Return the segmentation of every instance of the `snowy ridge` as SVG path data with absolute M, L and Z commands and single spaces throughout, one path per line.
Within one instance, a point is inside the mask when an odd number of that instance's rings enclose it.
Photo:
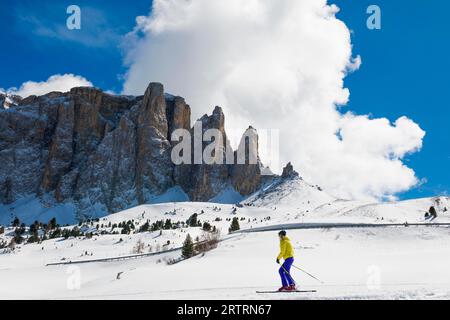
M 259 207 L 274 208 L 285 208 L 294 209 L 298 211 L 311 211 L 317 207 L 326 203 L 332 202 L 336 199 L 325 192 L 318 186 L 314 186 L 306 182 L 301 177 L 294 177 L 285 179 L 278 177 L 269 182 L 266 186 L 242 202 L 248 205 Z
M 446 222 L 450 221 L 450 202 L 448 197 L 433 197 L 427 198 L 401 201 L 384 203 L 376 203 L 368 201 L 355 201 L 337 200 L 331 203 L 320 206 L 314 212 L 316 218 L 320 217 L 335 220 L 350 220 L 355 222 L 390 223 L 402 223 L 407 222 L 411 223 L 420 222 L 426 222 L 425 215 L 432 206 L 437 210 L 437 217 L 432 221 L 437 222 Z
M 255 207 L 274 212 L 275 220 L 283 222 L 313 222 L 380 223 L 417 223 L 430 221 L 425 218 L 425 213 L 429 211 L 431 207 L 435 208 L 438 214 L 432 221 L 437 222 L 450 222 L 450 201 L 448 197 L 437 197 L 390 202 L 378 202 L 363 200 L 349 200 L 337 199 L 323 191 L 320 187 L 309 184 L 299 177 L 294 177 L 289 179 L 275 178 L 259 191 L 240 203 L 246 206 Z

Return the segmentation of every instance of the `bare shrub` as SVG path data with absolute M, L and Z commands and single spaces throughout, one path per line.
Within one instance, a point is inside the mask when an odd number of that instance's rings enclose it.
M 204 240 L 196 244 L 194 249 L 196 253 L 197 254 L 204 253 L 212 250 L 216 248 L 217 248 L 218 245 L 220 241 L 220 233 L 221 232 L 218 231 L 214 232 L 205 232 L 202 238 L 204 239 Z
M 144 253 L 145 244 L 140 240 L 139 239 L 133 248 L 133 251 L 131 251 L 135 254 L 140 254 Z
M 183 257 L 179 257 L 177 258 L 165 258 L 164 261 L 165 261 L 167 265 L 173 265 L 185 259 Z

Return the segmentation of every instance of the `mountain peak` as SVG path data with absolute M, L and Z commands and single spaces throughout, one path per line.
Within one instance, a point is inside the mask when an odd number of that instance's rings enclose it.
M 299 175 L 294 169 L 294 168 L 291 162 L 290 162 L 283 168 L 282 177 L 282 178 L 287 179 L 287 178 L 298 177 Z
M 170 140 L 172 132 L 177 129 L 185 129 L 192 133 L 190 120 L 191 110 L 183 98 L 165 94 L 163 85 L 159 83 L 150 83 L 143 96 L 137 97 L 116 96 L 91 87 L 78 87 L 64 93 L 56 92 L 41 96 L 32 96 L 20 101 L 20 108 L 13 108 L 11 112 L 0 112 L 0 160 L 3 164 L 0 168 L 0 204 L 11 204 L 2 207 L 0 214 L 10 214 L 9 209 L 26 195 L 32 197 L 44 207 L 43 200 L 47 208 L 56 208 L 66 204 L 72 206 L 76 216 L 97 216 L 119 211 L 137 204 L 148 203 L 154 198 L 178 186 L 194 201 L 208 201 L 231 187 L 244 197 L 261 187 L 261 165 L 259 160 L 257 134 L 250 138 L 257 162 L 251 165 L 247 160 L 243 163 L 193 164 L 175 165 L 171 159 L 171 152 L 179 144 Z M 222 133 L 225 145 L 224 160 L 229 153 L 233 161 L 233 151 L 229 144 L 225 130 L 225 116 L 222 109 L 217 105 L 210 116 L 205 116 L 201 119 L 204 129 L 217 129 Z M 249 127 L 247 134 L 257 132 Z M 1 99 L 5 100 L 7 95 L 0 95 Z M 203 149 L 209 146 L 203 141 Z M 250 155 L 245 151 L 245 159 Z

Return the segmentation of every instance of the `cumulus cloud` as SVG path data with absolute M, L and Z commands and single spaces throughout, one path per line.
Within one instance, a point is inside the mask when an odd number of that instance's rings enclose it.
M 361 66 L 361 56 L 353 57 L 350 32 L 346 25 L 335 16 L 339 9 L 323 0 L 232 0 L 222 1 L 200 0 L 154 0 L 152 11 L 148 16 L 138 17 L 135 29 L 127 36 L 126 63 L 129 67 L 123 91 L 128 94 L 141 94 L 150 80 L 164 83 L 167 91 L 184 96 L 193 107 L 193 117 L 197 118 L 205 113 L 210 113 L 214 105 L 222 105 L 227 117 L 227 131 L 242 133 L 249 123 L 259 129 L 280 129 L 280 157 L 283 162 L 291 161 L 305 178 L 321 185 L 335 195 L 347 198 L 388 198 L 415 185 L 418 181 L 413 170 L 402 162 L 406 154 L 420 150 L 425 132 L 410 119 L 403 117 L 391 123 L 388 119 L 373 119 L 365 115 L 342 111 L 349 98 L 349 90 L 344 87 L 344 79 L 347 73 L 355 71 Z
M 78 87 L 83 86 L 92 87 L 93 85 L 92 83 L 83 77 L 72 74 L 67 74 L 61 75 L 57 74 L 49 77 L 46 81 L 39 82 L 29 81 L 26 82 L 21 85 L 20 88 L 11 88 L 6 91 L 11 94 L 18 95 L 24 98 L 33 95 L 43 95 L 54 91 L 65 92 L 69 91 L 74 87 Z

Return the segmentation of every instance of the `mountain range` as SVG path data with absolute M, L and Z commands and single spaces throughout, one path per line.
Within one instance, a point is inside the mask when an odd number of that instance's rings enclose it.
M 178 129 L 185 129 L 194 134 L 191 122 L 191 108 L 183 98 L 165 93 L 162 83 L 150 83 L 143 96 L 121 96 L 109 94 L 95 88 L 87 87 L 72 88 L 68 93 L 52 92 L 42 96 L 31 96 L 24 98 L 2 94 L 0 101 L 0 216 L 29 215 L 39 218 L 53 214 L 54 210 L 69 211 L 68 215 L 78 219 L 112 213 L 140 204 L 178 200 L 191 201 L 201 201 L 238 202 L 257 191 L 268 181 L 277 177 L 262 175 L 264 168 L 258 156 L 257 131 L 251 127 L 246 131 L 237 151 L 231 150 L 225 130 L 225 115 L 220 107 L 215 107 L 211 115 L 205 115 L 199 119 L 203 132 L 210 129 L 218 129 L 226 143 L 223 153 L 232 152 L 235 160 L 239 151 L 243 151 L 248 161 L 250 151 L 256 153 L 257 163 L 208 164 L 204 163 L 174 165 L 170 155 L 176 143 L 171 141 L 171 134 Z M 250 144 L 249 136 L 256 141 Z M 208 145 L 203 143 L 202 150 Z

